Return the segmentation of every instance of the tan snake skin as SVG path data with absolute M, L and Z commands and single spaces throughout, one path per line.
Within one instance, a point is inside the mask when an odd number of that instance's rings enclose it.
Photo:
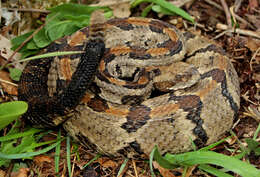
M 187 32 L 183 34 L 171 25 L 158 20 L 143 18 L 112 19 L 100 25 L 104 33 L 104 38 L 106 49 L 104 56 L 101 61 L 94 81 L 79 104 L 68 116 L 68 120 L 63 123 L 65 129 L 76 139 L 85 145 L 97 149 L 103 153 L 115 156 L 139 157 L 145 154 L 149 154 L 156 144 L 162 152 L 178 153 L 192 150 L 192 141 L 199 147 L 212 143 L 220 139 L 223 134 L 232 127 L 234 118 L 238 112 L 240 104 L 240 93 L 238 77 L 228 57 L 222 49 L 206 39 Z M 79 55 L 54 58 L 49 71 L 47 83 L 49 96 L 53 96 L 67 85 L 79 62 Z M 63 51 L 82 50 L 89 33 L 89 28 L 85 28 L 70 36 L 62 39 L 49 46 L 46 51 Z M 65 118 L 57 117 L 54 121 L 56 125 L 60 124 Z

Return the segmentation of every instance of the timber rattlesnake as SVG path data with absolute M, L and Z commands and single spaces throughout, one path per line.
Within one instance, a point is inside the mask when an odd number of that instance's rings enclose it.
M 95 41 L 98 50 L 85 49 L 85 46 L 94 44 L 88 38 L 91 30 L 87 27 L 78 31 L 74 34 L 56 41 L 46 48 L 45 52 L 62 51 L 86 51 L 84 55 L 78 54 L 59 57 L 52 57 L 40 60 L 30 61 L 23 72 L 19 86 L 19 99 L 27 101 L 30 108 L 26 116 L 34 123 L 44 127 L 53 126 L 63 123 L 66 130 L 76 139 L 88 146 L 92 146 L 104 153 L 112 155 L 124 155 L 130 157 L 135 157 L 143 154 L 149 154 L 154 146 L 158 145 L 162 153 L 169 152 L 176 153 L 188 151 L 192 149 L 191 139 L 197 145 L 202 146 L 217 141 L 221 135 L 231 128 L 234 117 L 238 114 L 240 99 L 240 93 L 238 77 L 229 59 L 222 49 L 205 39 L 187 32 L 183 34 L 170 24 L 158 20 L 143 18 L 126 18 L 124 19 L 114 19 L 93 26 L 94 31 L 104 38 Z M 95 60 L 99 61 L 102 56 L 93 82 L 86 86 L 91 75 L 82 80 L 81 73 L 88 75 L 84 68 L 87 64 L 81 64 L 84 59 L 91 63 Z M 102 52 L 105 43 L 104 57 Z

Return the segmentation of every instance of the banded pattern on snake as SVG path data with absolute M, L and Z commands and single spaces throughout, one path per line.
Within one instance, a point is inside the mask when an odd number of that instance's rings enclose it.
M 188 151 L 192 149 L 191 139 L 197 146 L 203 146 L 215 142 L 232 126 L 234 117 L 238 114 L 240 103 L 240 93 L 238 77 L 228 57 L 222 49 L 210 41 L 202 37 L 194 35 L 188 32 L 182 33 L 173 26 L 159 20 L 144 18 L 136 18 L 132 17 L 123 19 L 113 19 L 106 22 L 93 25 L 94 35 L 103 37 L 97 42 L 97 49 L 92 54 L 86 46 L 90 44 L 91 28 L 86 27 L 71 35 L 58 40 L 46 48 L 45 52 L 58 51 L 87 51 L 83 54 L 77 54 L 32 61 L 25 67 L 19 86 L 19 98 L 29 102 L 30 108 L 26 116 L 34 123 L 45 127 L 58 125 L 62 123 L 65 129 L 76 139 L 87 146 L 91 146 L 106 154 L 117 156 L 121 155 L 138 158 L 144 154 L 149 154 L 156 144 L 162 153 L 168 152 L 175 153 Z M 79 82 L 80 74 L 86 70 L 81 62 L 85 59 L 90 63 L 92 58 L 100 61 L 93 81 L 86 87 L 86 78 Z M 82 90 L 78 90 L 77 84 L 81 84 Z M 100 43 L 105 45 L 104 54 Z M 69 100 L 69 104 L 64 104 L 63 100 Z M 59 95 L 65 95 L 62 99 Z M 69 90 L 68 95 L 65 90 Z

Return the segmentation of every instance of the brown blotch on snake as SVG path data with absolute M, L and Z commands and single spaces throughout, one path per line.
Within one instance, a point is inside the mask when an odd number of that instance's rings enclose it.
M 71 83 L 85 85 L 84 82 L 75 81 L 73 75 L 81 74 L 78 68 L 82 59 L 81 55 L 64 56 L 30 61 L 23 72 L 22 78 L 19 87 L 19 99 L 29 101 L 28 119 L 35 124 L 39 124 L 44 127 L 61 123 L 71 136 L 88 146 L 108 155 L 139 158 L 149 154 L 156 144 L 162 153 L 179 153 L 193 150 L 191 140 L 199 147 L 218 141 L 226 131 L 230 130 L 240 107 L 240 93 L 238 77 L 225 51 L 212 42 L 200 36 L 194 35 L 188 32 L 182 33 L 173 26 L 159 20 L 132 17 L 123 19 L 114 19 L 95 25 L 95 33 L 91 35 L 91 28 L 85 27 L 71 36 L 65 37 L 50 45 L 44 52 L 79 50 L 83 51 L 89 39 L 94 39 L 98 36 L 98 40 L 103 40 L 105 46 L 104 55 L 101 59 L 93 80 L 80 99 L 71 97 L 64 96 L 64 100 L 74 100 L 75 105 L 65 109 L 58 104 L 52 104 L 52 99 L 46 99 L 38 98 L 44 95 L 60 95 Z M 72 61 L 66 63 L 66 68 L 59 67 L 65 58 Z M 48 111 L 55 112 L 50 116 L 44 117 Z M 75 99 L 79 99 L 79 104 L 76 104 Z

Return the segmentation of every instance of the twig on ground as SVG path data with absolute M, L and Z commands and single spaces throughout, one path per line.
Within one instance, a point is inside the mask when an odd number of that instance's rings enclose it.
M 132 160 L 133 168 L 134 166 L 135 177 L 138 177 L 138 174 L 136 166 L 135 160 Z
M 72 167 L 71 176 L 73 176 L 75 167 L 76 155 L 75 155 L 73 159 L 73 163 Z
M 233 29 L 236 27 L 237 23 L 237 19 L 235 17 L 234 6 L 231 6 L 230 9 L 229 9 L 231 14 L 233 18 L 234 24 L 233 25 Z
M 169 2 L 178 7 L 181 7 L 186 4 L 192 1 L 193 0 L 179 0 L 175 1 L 171 1 Z
M 223 9 L 220 5 L 215 2 L 211 0 L 203 0 L 206 2 L 211 5 L 212 5 L 222 11 Z
M 0 82 L 6 83 L 12 85 L 16 87 L 18 87 L 18 85 L 14 83 L 1 79 L 0 78 Z
M 237 28 L 234 30 L 229 29 L 229 27 L 227 25 L 218 23 L 216 26 L 216 28 L 222 30 L 227 30 L 225 31 L 230 32 L 244 35 L 249 36 L 260 39 L 260 32 L 256 32 L 248 30 L 245 30 Z
M 209 26 L 206 27 L 204 24 L 198 23 L 193 24 L 193 23 L 187 21 L 183 21 L 185 24 L 187 22 L 189 24 L 194 25 L 194 26 L 196 30 L 196 27 L 202 28 L 202 29 L 206 31 L 206 30 L 211 31 L 215 30 L 211 27 Z M 186 24 L 185 29 L 187 29 L 188 28 Z
M 51 13 L 49 12 L 51 11 L 38 9 L 26 8 L 21 9 L 17 8 L 7 8 L 7 10 L 12 11 L 17 11 L 26 12 L 30 12 L 45 13 Z
M 216 36 L 213 38 L 215 40 L 219 38 L 227 33 L 231 33 L 227 30 L 224 31 L 220 33 Z
M 125 173 L 131 177 L 136 177 L 132 175 L 130 171 L 128 171 Z
M 236 19 L 241 22 L 245 24 L 251 28 L 251 29 L 255 29 L 255 27 L 245 20 L 235 13 L 235 6 L 231 6 L 233 7 L 230 7 L 230 11 L 233 17 L 234 17 L 234 21 Z
M 254 61 L 256 57 L 260 52 L 260 46 L 253 55 L 249 63 L 250 65 L 250 70 L 253 71 L 252 63 L 253 59 Z
M 129 2 L 131 2 L 131 0 L 121 0 L 119 1 L 115 0 L 112 0 L 108 1 L 100 1 L 100 2 L 96 4 L 92 4 L 89 6 L 110 6 L 122 4 Z
M 223 6 L 226 17 L 226 19 L 229 29 L 233 28 L 232 27 L 231 17 L 228 6 L 227 5 L 225 0 L 220 0 L 222 5 Z
M 234 4 L 235 7 L 234 10 L 236 13 L 240 7 L 243 0 L 236 0 Z
M 0 89 L 0 94 L 2 98 L 5 98 L 5 94 L 1 86 Z

